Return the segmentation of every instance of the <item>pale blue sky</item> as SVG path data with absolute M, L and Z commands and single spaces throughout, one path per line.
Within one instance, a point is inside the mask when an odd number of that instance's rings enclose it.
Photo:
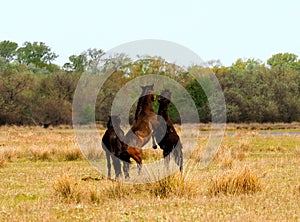
M 126 42 L 143 39 L 161 39 L 175 42 L 189 48 L 199 55 L 203 60 L 220 59 L 224 65 L 230 65 L 239 58 L 255 58 L 263 61 L 275 54 L 281 52 L 291 52 L 300 56 L 300 0 L 253 0 L 249 1 L 235 0 L 180 1 L 158 0 L 145 1 L 139 0 L 107 0 L 103 1 L 95 0 L 78 1 L 74 0 L 53 0 L 49 1 L 35 0 L 9 0 L 1 1 L 0 8 L 0 41 L 6 40 L 15 41 L 20 45 L 27 41 L 43 41 L 55 51 L 60 56 L 56 62 L 61 65 L 68 61 L 68 57 L 73 54 L 78 54 L 89 48 L 100 48 L 106 51 Z

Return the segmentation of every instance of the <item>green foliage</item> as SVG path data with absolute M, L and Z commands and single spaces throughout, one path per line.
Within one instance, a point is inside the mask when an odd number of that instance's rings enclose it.
M 16 54 L 16 49 L 18 48 L 18 44 L 17 43 L 6 40 L 5 40 L 1 42 L 0 43 L 0 57 L 2 57 L 8 62 L 12 61 L 14 58 Z
M 47 64 L 50 64 L 59 56 L 50 50 L 52 49 L 44 43 L 42 42 L 35 42 L 31 43 L 29 42 L 25 42 L 22 47 L 18 48 L 17 53 L 17 60 L 21 63 L 28 64 L 32 63 L 39 67 L 47 67 Z
M 6 68 L 0 72 L 0 111 L 1 109 L 0 116 L 0 124 L 22 124 L 25 120 L 25 112 L 27 104 L 26 103 L 27 98 L 26 97 L 26 91 L 29 89 L 30 83 L 32 80 L 31 76 L 27 73 L 22 73 L 24 72 L 19 73 L 14 69 Z
M 292 70 L 285 69 L 286 73 L 284 74 L 282 69 L 278 69 L 277 65 L 271 61 L 275 61 L 274 56 L 267 62 L 274 65 L 269 69 L 262 63 L 252 60 L 248 60 L 244 62 L 240 60 L 233 64 L 225 75 L 223 74 L 219 80 L 221 82 L 226 100 L 227 108 L 227 117 L 230 122 L 284 122 L 299 121 L 299 81 L 297 82 L 300 74 Z M 288 57 L 287 56 L 287 61 L 295 60 Z
M 86 64 L 86 57 L 84 55 L 80 55 L 76 56 L 77 55 L 73 55 L 69 57 L 70 62 L 64 64 L 63 69 L 65 69 L 67 71 L 77 72 L 81 73 L 85 70 Z
M 87 49 L 89 50 L 85 51 L 79 55 L 73 55 L 69 57 L 69 62 L 68 62 L 63 65 L 63 69 L 69 72 L 76 72 L 81 73 L 87 70 L 93 73 L 96 73 L 96 71 L 100 63 L 101 59 L 101 58 L 104 54 L 103 50 L 99 49 Z
M 209 113 L 208 100 L 206 95 L 202 87 L 196 79 L 193 79 L 188 85 L 186 88 L 188 92 L 191 96 L 194 101 L 196 106 L 198 110 L 199 119 L 203 122 L 208 122 L 210 117 Z
M 93 119 L 94 121 L 95 114 L 92 107 L 89 105 L 87 106 L 85 106 L 82 111 L 82 113 L 80 119 L 80 124 L 84 124 L 83 125 L 92 123 Z
M 267 60 L 267 64 L 270 65 L 271 69 L 275 70 L 275 69 L 282 73 L 284 73 L 287 71 L 295 70 L 300 71 L 300 60 L 297 60 L 298 56 L 294 54 L 290 53 L 279 53 L 272 56 L 272 57 Z
M 29 98 L 30 100 L 29 106 L 29 110 L 32 122 L 36 124 L 49 125 L 67 124 L 71 124 L 72 103 L 73 95 L 80 75 L 72 75 L 61 72 L 48 75 L 35 75 L 36 83 L 31 87 L 33 88 L 32 93 Z
M 83 108 L 80 118 L 80 124 L 89 124 L 94 118 L 98 121 L 105 121 L 110 111 L 112 103 L 117 92 L 129 81 L 139 76 L 151 74 L 163 75 L 174 80 L 186 89 L 193 100 L 198 111 L 200 122 L 211 122 L 211 113 L 219 113 L 218 102 L 214 106 L 208 102 L 212 99 L 218 100 L 218 94 L 214 94 L 214 86 L 210 79 L 212 72 L 216 75 L 223 90 L 226 102 L 227 122 L 287 122 L 300 121 L 300 61 L 297 55 L 290 53 L 281 53 L 274 55 L 267 60 L 266 64 L 258 60 L 252 59 L 243 60 L 239 59 L 229 67 L 223 67 L 219 61 L 208 61 L 209 67 L 196 66 L 182 67 L 171 63 L 160 57 L 140 56 L 138 60 L 134 61 L 123 53 L 103 59 L 104 52 L 100 49 L 89 49 L 78 55 L 69 56 L 69 61 L 61 68 L 52 62 L 58 57 L 44 42 L 25 42 L 22 47 L 17 48 L 19 44 L 5 40 L 0 43 L 0 124 L 32 124 L 48 126 L 49 125 L 72 124 L 72 109 L 73 95 L 81 73 L 86 72 L 95 77 L 95 85 L 97 81 L 98 65 L 104 65 L 103 72 L 112 72 L 99 91 L 95 107 L 95 112 L 89 104 Z M 180 123 L 180 116 L 176 106 L 171 102 L 168 112 L 173 122 Z M 182 108 L 188 99 L 183 96 L 176 99 L 176 105 Z M 158 110 L 158 102 L 153 102 L 154 108 Z M 134 105 L 129 115 L 134 116 Z M 169 88 L 163 82 L 163 88 Z M 188 114 L 189 110 L 184 110 L 184 114 Z

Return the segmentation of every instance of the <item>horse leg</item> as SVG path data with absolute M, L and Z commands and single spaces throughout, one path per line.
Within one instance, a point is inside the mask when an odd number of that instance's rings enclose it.
M 181 172 L 182 172 L 183 168 L 183 160 L 182 145 L 180 141 L 179 140 L 176 146 L 175 145 L 174 151 L 173 151 L 176 164 L 178 165 Z
M 123 170 L 125 177 L 125 179 L 129 179 L 130 178 L 129 173 L 129 165 L 130 163 L 126 161 L 123 161 Z
M 139 176 L 141 174 L 142 166 L 142 150 L 141 148 L 137 148 L 129 147 L 127 150 L 127 151 L 132 158 L 137 162 L 138 166 L 138 172 Z
M 153 132 L 151 136 L 152 136 L 152 147 L 153 149 L 157 149 L 157 145 L 155 137 L 155 132 Z
M 170 156 L 170 152 L 165 146 L 165 150 L 163 150 L 164 162 L 165 167 L 168 172 L 169 170 Z
M 157 149 L 157 139 L 160 141 L 158 141 L 159 143 L 162 138 L 159 138 L 163 135 L 159 135 L 163 133 L 161 131 L 162 125 L 161 127 L 160 121 L 157 120 L 157 118 L 151 118 L 150 121 L 152 128 L 153 128 L 151 136 L 152 138 L 152 147 L 153 149 Z M 165 130 L 164 128 L 164 132 L 165 134 Z
M 106 153 L 107 164 L 108 172 L 108 178 L 111 178 L 111 168 L 110 155 L 111 157 L 110 151 L 107 150 Z
M 116 179 L 120 177 L 121 173 L 121 164 L 119 158 L 114 155 L 112 155 L 112 157 L 115 173 Z

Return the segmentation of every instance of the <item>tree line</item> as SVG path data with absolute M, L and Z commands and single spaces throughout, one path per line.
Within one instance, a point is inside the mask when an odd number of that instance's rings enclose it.
M 91 107 L 84 107 L 80 118 L 82 124 L 89 123 L 95 115 L 96 121 L 105 121 L 110 111 L 111 103 L 119 89 L 128 82 L 136 77 L 153 73 L 170 77 L 183 86 L 192 97 L 198 110 L 200 122 L 211 122 L 211 112 L 205 92 L 193 75 L 196 74 L 205 78 L 204 72 L 212 72 L 218 79 L 225 97 L 228 122 L 287 122 L 300 121 L 300 61 L 297 55 L 290 53 L 279 53 L 274 55 L 265 62 L 255 59 L 238 59 L 230 66 L 222 66 L 219 61 L 209 61 L 207 67 L 197 66 L 183 67 L 170 63 L 163 58 L 159 57 L 141 56 L 139 60 L 133 61 L 123 54 L 108 58 L 104 58 L 105 52 L 100 49 L 88 49 L 78 55 L 71 55 L 66 63 L 62 66 L 58 66 L 54 62 L 58 55 L 53 52 L 51 48 L 42 42 L 26 42 L 21 46 L 14 42 L 7 40 L 0 42 L 0 125 L 8 124 L 25 125 L 42 125 L 46 127 L 50 125 L 72 124 L 72 102 L 77 83 L 83 73 L 89 72 L 94 75 L 98 66 L 102 64 L 104 68 L 109 69 L 111 64 L 117 67 L 101 89 L 96 103 L 95 110 Z M 180 118 L 175 106 L 171 104 L 169 112 L 174 122 L 180 122 Z M 158 104 L 154 103 L 156 109 Z

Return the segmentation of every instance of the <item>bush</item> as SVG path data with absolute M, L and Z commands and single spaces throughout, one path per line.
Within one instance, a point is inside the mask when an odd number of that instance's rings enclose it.
M 82 195 L 78 187 L 76 182 L 69 177 L 65 175 L 63 175 L 57 179 L 53 185 L 53 188 L 55 192 L 55 195 L 64 200 L 71 202 L 73 201 L 77 203 L 81 201 L 81 195 Z
M 208 192 L 210 195 L 227 194 L 231 194 L 235 195 L 242 194 L 251 194 L 259 191 L 263 188 L 262 187 L 261 183 L 258 177 L 247 167 L 240 171 L 231 171 L 227 172 L 211 181 Z

